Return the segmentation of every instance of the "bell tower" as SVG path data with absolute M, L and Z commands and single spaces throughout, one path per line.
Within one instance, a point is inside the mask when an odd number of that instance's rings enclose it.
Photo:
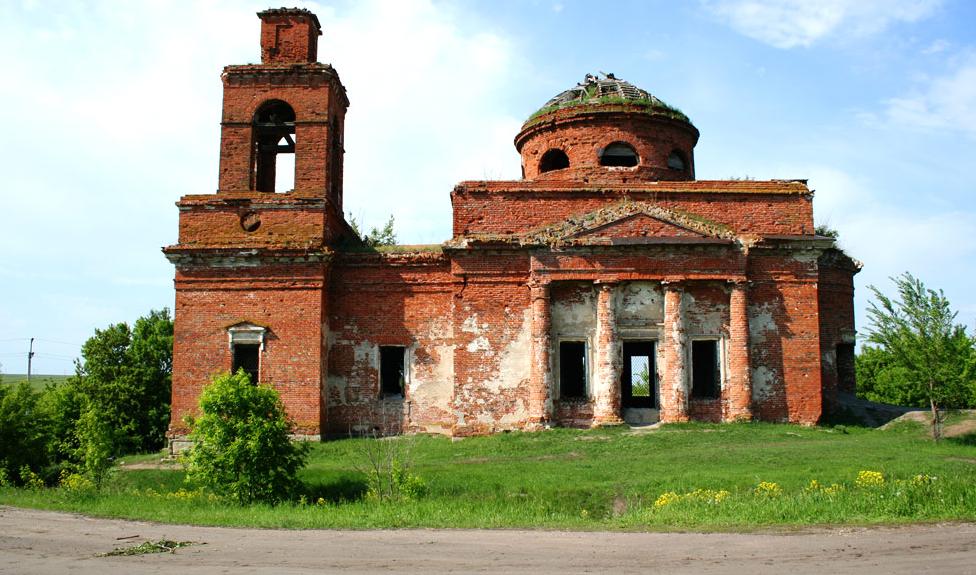
M 329 65 L 317 62 L 317 42 L 322 33 L 318 18 L 306 9 L 279 8 L 258 12 L 261 23 L 261 63 L 226 66 L 222 75 L 224 90 L 218 194 L 269 193 L 277 191 L 303 198 L 326 198 L 332 212 L 342 214 L 342 175 L 344 118 L 349 102 L 337 72 Z M 293 167 L 293 184 L 292 190 L 281 190 L 280 180 L 292 181 L 291 174 L 285 173 Z M 294 162 L 286 161 L 291 154 Z
M 348 100 L 339 76 L 331 66 L 317 61 L 317 42 L 322 33 L 318 18 L 306 9 L 282 8 L 259 11 L 261 63 L 225 66 L 222 74 L 223 96 L 218 187 L 216 193 L 184 195 L 179 202 L 179 242 L 162 250 L 176 269 L 172 416 L 169 435 L 176 445 L 187 431 L 182 417 L 195 411 L 200 392 L 215 373 L 244 369 L 253 382 L 276 387 L 299 436 L 317 437 L 326 421 L 325 386 L 327 368 L 328 288 L 335 242 L 354 233 L 342 217 L 343 129 Z

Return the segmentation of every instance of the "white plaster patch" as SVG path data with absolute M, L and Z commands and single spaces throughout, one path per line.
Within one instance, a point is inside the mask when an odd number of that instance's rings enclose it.
M 497 391 L 508 388 L 517 388 L 524 382 L 528 382 L 528 377 L 531 367 L 531 329 L 532 325 L 531 316 L 531 309 L 525 309 L 523 313 L 523 322 L 517 337 L 511 340 L 499 354 L 498 371 L 495 377 L 486 382 L 486 389 Z
M 752 369 L 752 397 L 754 401 L 762 401 L 770 398 L 775 394 L 775 390 L 779 382 L 778 374 L 765 365 L 760 365 Z
M 462 332 L 476 334 L 483 334 L 489 329 L 489 323 L 478 323 L 478 314 L 474 313 L 466 318 L 462 323 L 460 328 Z
M 328 376 L 327 381 L 328 389 L 333 390 L 336 397 L 337 404 L 342 405 L 349 403 L 347 382 L 345 377 L 340 376 Z
M 829 350 L 824 352 L 823 351 L 821 358 L 823 366 L 830 370 L 835 369 L 836 363 L 836 350 Z
M 467 344 L 466 350 L 471 353 L 482 352 L 490 352 L 485 354 L 491 356 L 491 350 L 488 338 L 484 335 L 480 335 Z
M 752 345 L 763 343 L 765 341 L 767 333 L 776 333 L 777 327 L 773 313 L 772 304 L 766 303 L 759 305 L 750 305 L 748 309 L 750 341 Z
M 553 300 L 551 304 L 551 327 L 554 336 L 585 336 L 591 333 L 596 323 L 596 301 L 594 289 L 590 288 L 581 290 L 578 298 L 574 297 L 571 301 Z
M 618 290 L 616 301 L 616 313 L 618 326 L 653 326 L 663 321 L 664 311 L 664 302 L 659 283 L 637 281 L 622 284 Z
M 696 336 L 718 336 L 726 332 L 725 318 L 728 311 L 728 304 L 722 304 L 717 305 L 707 300 L 702 300 L 701 304 L 687 291 L 682 301 L 690 334 Z

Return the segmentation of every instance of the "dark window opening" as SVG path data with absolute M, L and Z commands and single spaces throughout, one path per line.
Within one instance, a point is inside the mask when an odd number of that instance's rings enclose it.
M 400 346 L 380 346 L 380 379 L 381 395 L 385 397 L 397 396 L 404 397 L 405 371 L 405 348 Z
M 254 163 L 254 190 L 265 192 L 286 191 L 294 187 L 295 139 L 295 114 L 291 106 L 280 100 L 272 100 L 261 106 L 255 114 L 253 129 Z M 276 178 L 279 173 L 283 174 L 283 178 Z M 279 157 L 280 153 L 289 155 Z
M 655 398 L 655 380 L 654 341 L 624 341 L 623 346 L 623 364 L 621 372 L 621 382 L 622 406 L 628 408 L 652 408 L 656 405 Z
M 249 377 L 252 384 L 256 384 L 258 381 L 260 357 L 260 346 L 257 344 L 234 344 L 232 347 L 233 352 L 232 363 L 232 372 L 236 374 L 239 370 L 243 370 Z
M 550 172 L 555 170 L 564 169 L 569 167 L 569 159 L 564 151 L 557 149 L 550 149 L 541 158 L 539 169 L 540 173 Z
M 586 394 L 586 347 L 585 342 L 564 341 L 560 342 L 559 353 L 560 377 L 559 384 L 560 398 L 583 398 Z
M 639 158 L 636 152 L 630 145 L 623 143 L 612 143 L 604 149 L 600 155 L 600 165 L 610 167 L 630 167 L 637 166 L 639 162 Z
M 846 343 L 836 345 L 836 360 L 838 383 L 838 389 L 854 394 L 856 382 L 855 359 L 855 345 L 852 343 Z
M 339 122 L 337 118 L 333 116 L 330 126 L 330 136 L 331 140 L 330 161 L 331 170 L 329 175 L 330 179 L 331 198 L 337 210 L 341 211 L 342 207 L 342 182 L 341 178 L 343 173 L 342 163 L 343 163 L 344 146 L 342 134 Z
M 692 342 L 692 391 L 691 396 L 695 398 L 705 398 L 714 399 L 719 397 L 720 385 L 719 378 L 720 374 L 718 340 L 701 340 Z
M 667 160 L 667 165 L 669 169 L 677 171 L 685 171 L 686 167 L 686 163 L 684 159 L 681 154 L 677 151 L 672 151 L 669 156 Z

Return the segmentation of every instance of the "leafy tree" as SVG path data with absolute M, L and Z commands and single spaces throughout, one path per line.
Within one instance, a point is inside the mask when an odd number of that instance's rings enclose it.
M 876 300 L 869 305 L 868 313 L 871 323 L 868 330 L 868 341 L 877 345 L 887 358 L 876 351 L 868 351 L 868 359 L 861 360 L 863 372 L 873 368 L 876 378 L 868 384 L 875 396 L 890 401 L 895 399 L 925 402 L 931 410 L 933 439 L 941 439 L 941 409 L 949 407 L 965 407 L 973 403 L 976 384 L 976 343 L 966 332 L 964 326 L 955 323 L 956 313 L 951 310 L 949 302 L 941 290 L 937 292 L 925 287 L 922 282 L 907 272 L 893 279 L 898 290 L 898 299 L 890 299 L 873 286 L 869 287 Z
M 139 318 L 132 329 L 125 323 L 114 324 L 103 330 L 96 329 L 95 335 L 87 340 L 81 349 L 84 362 L 76 362 L 76 375 L 68 380 L 67 385 L 75 387 L 78 393 L 94 404 L 96 410 L 120 436 L 116 448 L 121 453 L 159 450 L 164 445 L 166 428 L 168 424 L 171 382 L 173 325 L 167 308 Z
M 99 413 L 99 409 L 94 402 L 89 402 L 77 422 L 75 432 L 78 445 L 76 456 L 80 468 L 96 487 L 100 488 L 112 465 L 112 456 L 115 450 L 116 434 L 109 424 L 108 419 L 103 414 Z
M 77 425 L 86 406 L 86 399 L 77 386 L 69 381 L 59 384 L 49 385 L 39 399 L 38 404 L 39 409 L 45 414 L 48 423 L 47 430 L 48 451 L 51 455 L 53 462 L 59 465 L 72 467 L 78 455 L 79 446 L 77 432 Z
M 384 226 L 380 229 L 372 227 L 369 233 L 364 235 L 360 230 L 357 222 L 354 218 L 350 218 L 349 223 L 354 232 L 358 235 L 367 247 L 386 246 L 395 245 L 397 242 L 396 234 L 394 228 L 394 217 L 392 214 Z
M 243 505 L 256 501 L 275 503 L 286 499 L 294 493 L 298 485 L 297 473 L 304 466 L 308 448 L 306 444 L 290 442 L 289 435 L 291 426 L 277 392 L 272 387 L 253 385 L 242 369 L 235 374 L 219 374 L 201 393 L 199 404 L 201 414 L 198 419 L 189 421 L 191 429 L 189 437 L 194 443 L 185 456 L 188 477 Z
M 42 476 L 50 475 L 50 455 L 48 448 L 48 421 L 43 410 L 38 408 L 39 393 L 35 392 L 25 380 L 14 387 L 0 384 L 0 469 L 5 469 L 8 477 L 17 482 L 27 481 L 23 469 Z

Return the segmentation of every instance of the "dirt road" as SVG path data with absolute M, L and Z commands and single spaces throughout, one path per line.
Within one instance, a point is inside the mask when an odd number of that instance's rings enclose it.
M 976 573 L 976 524 L 951 524 L 869 529 L 843 528 L 786 534 L 682 534 L 476 530 L 300 531 L 192 527 L 89 518 L 70 514 L 0 507 L 0 573 L 90 573 L 100 575 L 142 573 L 232 573 L 236 575 L 255 573 L 425 573 L 526 573 L 539 574 L 598 573 L 732 573 L 794 575 L 805 573 Z M 170 553 L 123 557 L 98 557 L 115 548 L 161 539 L 198 542 Z

